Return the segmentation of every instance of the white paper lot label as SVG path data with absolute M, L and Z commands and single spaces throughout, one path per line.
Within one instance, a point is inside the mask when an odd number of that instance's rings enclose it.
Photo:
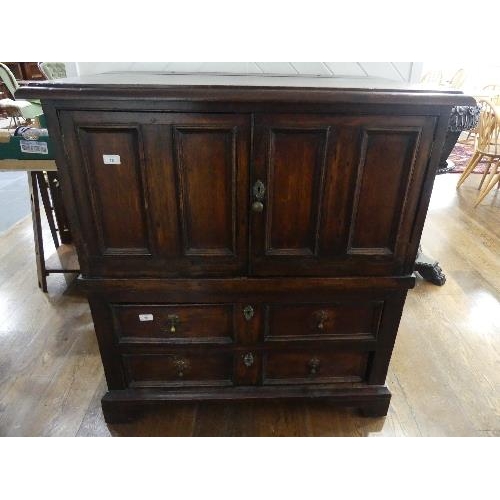
M 32 141 L 20 140 L 20 146 L 21 152 L 25 153 L 36 154 L 41 154 L 48 155 L 48 147 L 46 142 Z
M 148 321 L 153 321 L 153 314 L 139 314 L 139 319 L 141 322 Z
M 103 155 L 103 161 L 105 165 L 120 165 L 121 163 L 120 155 Z

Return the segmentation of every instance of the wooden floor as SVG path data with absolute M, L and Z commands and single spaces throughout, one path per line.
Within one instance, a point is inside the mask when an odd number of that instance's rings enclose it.
M 31 221 L 26 219 L 0 238 L 0 436 L 15 436 L 305 436 L 500 436 L 500 192 L 490 195 L 478 209 L 472 208 L 479 176 L 473 175 L 457 194 L 455 185 L 458 175 L 445 175 L 437 178 L 423 239 L 425 252 L 439 259 L 448 279 L 443 288 L 419 280 L 415 289 L 409 293 L 388 376 L 388 385 L 394 395 L 387 418 L 370 419 L 358 416 L 355 411 L 334 409 L 326 403 L 292 403 L 187 404 L 166 408 L 161 413 L 149 415 L 133 424 L 106 426 L 100 407 L 100 399 L 106 388 L 89 310 L 85 300 L 74 288 L 68 288 L 62 275 L 49 276 L 49 294 L 45 295 L 37 288 L 34 262 Z

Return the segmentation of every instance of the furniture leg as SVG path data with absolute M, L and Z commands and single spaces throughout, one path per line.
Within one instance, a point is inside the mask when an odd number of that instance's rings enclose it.
M 438 286 L 444 285 L 446 281 L 446 277 L 441 268 L 436 260 L 424 254 L 420 246 L 419 249 L 416 260 L 414 270 L 420 274 L 424 280 L 428 281 Z
M 480 191 L 485 179 L 490 171 L 492 162 L 490 161 L 489 160 L 488 165 L 483 174 L 479 185 L 478 188 Z
M 363 417 L 370 417 L 374 418 L 379 417 L 385 417 L 388 413 L 390 402 L 390 396 L 389 398 L 371 403 L 366 404 L 360 408 L 360 412 Z
M 480 161 L 481 160 L 483 155 L 477 152 L 472 156 L 472 157 L 464 172 L 462 174 L 457 183 L 457 188 L 461 186 L 461 185 L 473 170 Z
M 39 289 L 40 287 L 43 292 L 47 292 L 47 282 L 46 277 L 47 275 L 45 265 L 42 230 L 40 212 L 39 196 L 37 178 L 37 172 L 31 171 L 33 172 L 28 172 L 28 180 L 30 192 L 30 198 L 32 215 L 35 249 L 37 272 Z
M 64 244 L 72 243 L 72 237 L 68 222 L 67 216 L 65 211 L 59 182 L 57 172 L 52 172 L 47 172 L 48 184 L 53 206 L 54 214 L 56 220 L 60 242 Z
M 486 186 L 480 193 L 479 196 L 474 205 L 474 207 L 477 207 L 487 195 L 489 193 L 496 183 L 500 181 L 500 173 L 497 173 L 498 171 L 499 164 L 497 163 L 495 167 L 495 170 L 491 173 Z
M 59 239 L 56 228 L 51 201 L 49 197 L 49 189 L 46 181 L 45 176 L 43 171 L 35 172 L 37 178 L 40 194 L 46 215 L 52 237 L 56 250 L 60 245 Z

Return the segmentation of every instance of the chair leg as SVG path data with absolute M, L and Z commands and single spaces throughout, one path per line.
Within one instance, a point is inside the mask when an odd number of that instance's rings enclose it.
M 486 186 L 480 193 L 474 207 L 477 207 L 481 202 L 487 195 L 489 193 L 496 183 L 500 181 L 500 173 L 498 173 L 499 166 L 499 162 L 496 162 L 495 167 L 488 178 Z
M 461 186 L 461 185 L 474 169 L 478 163 L 479 163 L 483 156 L 480 152 L 475 152 L 458 181 L 456 186 L 457 188 Z
M 486 166 L 485 171 L 482 176 L 478 189 L 481 190 L 481 188 L 488 173 L 489 173 L 491 166 L 492 162 L 491 159 L 488 163 L 487 168 Z
M 31 206 L 33 227 L 35 248 L 36 263 L 39 289 L 40 287 L 45 294 L 47 291 L 47 274 L 45 264 L 42 229 L 41 222 L 39 198 L 37 179 L 36 172 L 28 172 L 28 181 L 29 185 Z

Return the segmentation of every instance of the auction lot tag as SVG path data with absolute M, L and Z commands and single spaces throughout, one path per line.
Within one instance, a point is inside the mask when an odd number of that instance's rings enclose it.
M 34 141 L 20 140 L 20 146 L 21 152 L 25 153 L 36 154 L 43 154 L 48 155 L 48 147 L 46 142 Z
M 109 164 L 114 164 L 118 165 L 122 163 L 121 162 L 120 155 L 103 155 L 103 160 L 104 164 L 108 165 Z

